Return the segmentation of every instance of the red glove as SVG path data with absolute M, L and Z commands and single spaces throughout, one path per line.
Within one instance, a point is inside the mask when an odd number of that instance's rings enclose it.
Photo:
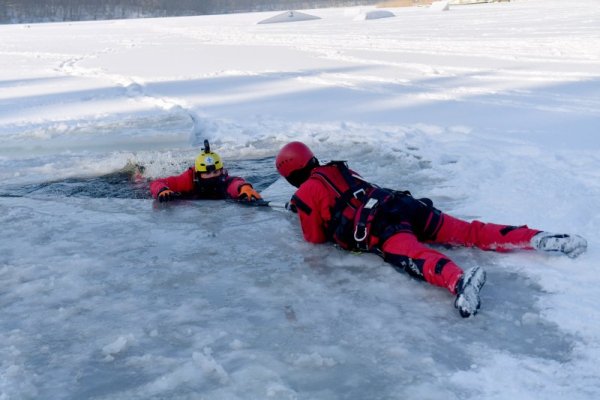
M 261 195 L 255 190 L 253 189 L 252 185 L 251 185 L 247 183 L 240 186 L 239 191 L 238 199 L 242 200 L 251 201 L 261 199 Z

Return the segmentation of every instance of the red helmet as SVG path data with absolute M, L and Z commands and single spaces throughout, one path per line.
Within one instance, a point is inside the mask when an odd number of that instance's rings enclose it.
M 275 164 L 279 174 L 286 178 L 291 184 L 297 187 L 308 178 L 312 169 L 319 165 L 318 162 L 310 148 L 301 142 L 295 141 L 287 144 L 280 150 L 276 158 Z

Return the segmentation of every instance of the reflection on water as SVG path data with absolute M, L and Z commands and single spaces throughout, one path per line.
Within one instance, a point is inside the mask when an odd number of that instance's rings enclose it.
M 0 5 L 0 23 L 23 23 L 98 20 L 179 16 L 219 14 L 241 12 L 317 8 L 356 5 L 374 4 L 378 1 L 361 0 L 101 0 L 57 0 L 40 2 L 39 0 L 1 0 Z

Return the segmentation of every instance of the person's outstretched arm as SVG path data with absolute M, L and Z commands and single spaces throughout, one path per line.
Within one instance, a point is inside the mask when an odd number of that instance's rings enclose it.
M 193 190 L 193 178 L 194 172 L 192 168 L 190 168 L 181 174 L 164 178 L 160 178 L 155 180 L 150 183 L 150 190 L 153 198 L 157 199 L 159 198 L 159 194 L 169 190 L 174 193 L 184 193 Z

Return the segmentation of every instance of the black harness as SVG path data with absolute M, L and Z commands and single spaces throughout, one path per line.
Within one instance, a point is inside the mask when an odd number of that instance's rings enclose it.
M 227 193 L 227 189 L 233 178 L 229 176 L 226 170 L 223 170 L 223 172 L 220 176 L 208 179 L 201 179 L 198 172 L 194 176 L 194 188 L 191 197 L 198 199 L 224 199 L 228 197 Z
M 317 171 L 312 175 L 319 178 L 329 186 L 338 196 L 331 210 L 331 218 L 326 229 L 326 235 L 328 239 L 347 249 L 362 251 L 370 251 L 373 246 L 372 236 L 373 232 L 373 223 L 382 206 L 394 197 L 394 191 L 380 188 L 365 181 L 360 177 L 352 173 L 344 161 L 332 161 L 324 166 L 333 166 L 337 168 L 347 186 L 346 191 L 337 186 L 327 174 Z M 392 235 L 386 233 L 386 238 Z

